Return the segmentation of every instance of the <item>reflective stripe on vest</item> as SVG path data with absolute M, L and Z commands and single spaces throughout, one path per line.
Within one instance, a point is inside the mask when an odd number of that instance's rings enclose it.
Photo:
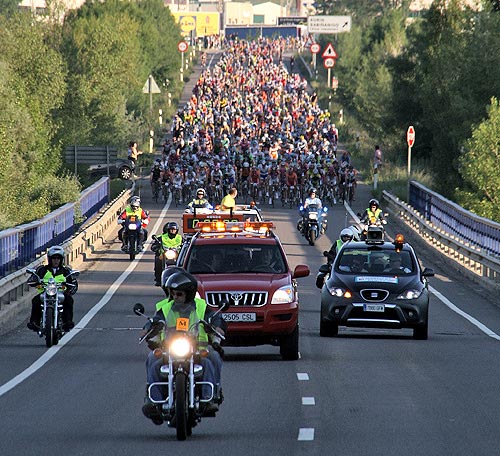
M 174 303 L 174 300 L 164 299 L 156 304 L 156 311 L 162 310 L 165 317 L 167 328 L 176 328 L 177 320 L 180 316 L 179 312 L 173 311 L 171 310 Z M 196 319 L 196 321 L 204 319 L 207 306 L 206 301 L 200 298 L 195 298 L 196 310 L 191 312 L 189 316 L 189 322 L 190 326 Z M 199 325 L 198 342 L 200 347 L 205 348 L 208 346 L 208 336 L 203 325 Z

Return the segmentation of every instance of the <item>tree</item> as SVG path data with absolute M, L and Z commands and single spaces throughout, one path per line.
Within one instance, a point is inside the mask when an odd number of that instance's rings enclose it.
M 488 118 L 479 124 L 472 132 L 472 136 L 465 144 L 465 151 L 460 158 L 460 172 L 465 184 L 465 189 L 458 189 L 457 192 L 464 201 L 468 203 L 468 208 L 479 215 L 500 221 L 500 175 L 498 171 L 498 164 L 500 160 L 500 104 L 498 99 L 493 97 L 488 108 Z

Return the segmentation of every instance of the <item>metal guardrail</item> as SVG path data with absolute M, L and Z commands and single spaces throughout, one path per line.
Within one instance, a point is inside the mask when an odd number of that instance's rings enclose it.
M 429 221 L 436 227 L 469 243 L 470 245 L 478 247 L 484 250 L 492 256 L 500 256 L 500 224 L 475 214 L 466 210 L 457 204 L 432 191 L 416 181 L 410 181 L 409 204 L 418 211 L 423 218 Z
M 131 188 L 123 191 L 119 196 L 100 211 L 87 226 L 81 229 L 78 233 L 62 244 L 66 253 L 65 262 L 76 270 L 94 250 L 96 246 L 103 243 L 113 230 L 117 229 L 117 212 L 121 212 L 127 204 L 130 197 L 135 191 L 135 183 Z M 26 285 L 27 279 L 26 268 L 35 268 L 46 261 L 45 255 L 24 266 L 0 280 L 0 328 L 9 319 L 6 315 L 11 316 L 24 311 L 27 302 L 34 295 L 34 291 Z
M 63 243 L 77 232 L 84 221 L 93 216 L 104 206 L 109 202 L 109 178 L 104 177 L 81 193 L 78 201 L 74 203 L 69 203 L 48 214 L 39 220 L 9 229 L 0 232 L 0 278 L 5 277 L 35 260 L 51 245 Z
M 471 278 L 476 278 L 485 284 L 494 288 L 500 290 L 500 261 L 497 257 L 490 255 L 490 249 L 480 247 L 471 243 L 470 239 L 448 232 L 441 226 L 436 225 L 423 214 L 412 206 L 384 190 L 383 196 L 387 209 L 398 215 L 403 222 L 414 231 L 431 246 L 462 267 L 465 271 L 469 271 Z

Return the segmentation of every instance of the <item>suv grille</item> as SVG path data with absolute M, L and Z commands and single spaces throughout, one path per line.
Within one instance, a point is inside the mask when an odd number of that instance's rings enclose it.
M 219 306 L 222 301 L 228 301 L 231 306 L 251 306 L 256 307 L 265 305 L 267 301 L 268 292 L 242 292 L 234 291 L 232 292 L 206 292 L 206 298 L 207 304 L 214 306 Z
M 364 289 L 360 291 L 360 294 L 365 301 L 374 302 L 379 302 L 383 301 L 388 297 L 389 293 L 387 290 L 379 289 Z

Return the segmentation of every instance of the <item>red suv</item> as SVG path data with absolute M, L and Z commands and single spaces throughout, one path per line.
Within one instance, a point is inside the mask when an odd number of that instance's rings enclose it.
M 298 309 L 299 305 L 296 279 L 311 274 L 308 265 L 297 265 L 292 273 L 289 267 L 285 253 L 278 237 L 272 230 L 272 222 L 210 222 L 197 224 L 199 231 L 184 244 L 179 256 L 178 264 L 197 277 L 199 281 L 199 293 L 209 306 L 216 308 L 222 301 L 229 301 L 230 308 L 222 314 L 228 325 L 226 345 L 233 346 L 252 346 L 265 344 L 278 345 L 283 359 L 292 360 L 298 359 Z

